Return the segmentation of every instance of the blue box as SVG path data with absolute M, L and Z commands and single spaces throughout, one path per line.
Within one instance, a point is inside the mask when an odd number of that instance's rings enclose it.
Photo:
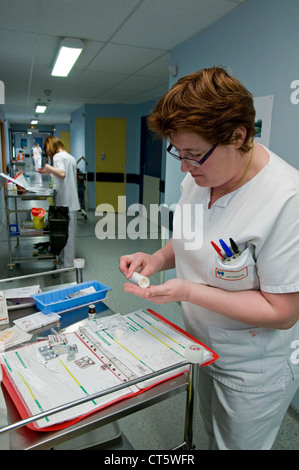
M 80 283 L 65 289 L 57 289 L 43 293 L 34 295 L 31 297 L 35 299 L 36 307 L 45 314 L 63 312 L 63 311 L 90 304 L 106 298 L 107 292 L 112 288 L 94 280 L 91 281 Z M 88 288 L 93 286 L 96 292 L 72 298 L 68 298 L 68 297 L 81 290 Z

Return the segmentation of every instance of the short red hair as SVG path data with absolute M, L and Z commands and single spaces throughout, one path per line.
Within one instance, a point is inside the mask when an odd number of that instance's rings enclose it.
M 196 133 L 212 144 L 226 145 L 234 142 L 236 128 L 245 127 L 247 132 L 240 150 L 246 152 L 250 150 L 255 132 L 255 112 L 252 95 L 242 84 L 239 80 L 229 75 L 223 67 L 213 67 L 208 69 L 203 69 L 180 79 L 157 104 L 152 114 L 148 119 L 149 129 L 164 139 L 183 131 Z

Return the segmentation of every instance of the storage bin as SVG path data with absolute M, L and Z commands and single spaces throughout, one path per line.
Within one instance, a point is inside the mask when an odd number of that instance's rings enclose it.
M 44 209 L 40 208 L 32 208 L 31 211 L 33 219 L 33 222 L 34 228 L 39 229 L 43 229 L 44 225 L 44 219 L 46 212 Z
M 66 245 L 68 240 L 69 213 L 69 209 L 67 207 L 59 206 L 49 206 L 49 225 L 50 241 L 51 251 L 54 255 L 58 256 Z
M 80 283 L 65 289 L 57 289 L 43 293 L 31 296 L 35 299 L 36 307 L 45 314 L 60 312 L 92 303 L 105 299 L 107 292 L 112 288 L 94 280 L 91 281 Z M 81 290 L 89 288 L 87 287 L 94 287 L 95 292 L 77 297 L 69 298 L 68 297 Z

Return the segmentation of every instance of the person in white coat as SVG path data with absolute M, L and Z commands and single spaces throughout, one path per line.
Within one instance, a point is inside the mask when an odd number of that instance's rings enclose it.
M 32 150 L 34 163 L 35 168 L 35 172 L 36 171 L 41 168 L 42 156 L 42 150 L 39 144 L 37 143 L 36 143 Z
M 299 171 L 265 147 L 255 142 L 255 111 L 252 95 L 237 79 L 231 76 L 221 67 L 212 67 L 181 78 L 158 103 L 148 121 L 150 129 L 163 138 L 169 139 L 168 153 L 180 161 L 182 171 L 187 173 L 181 185 L 181 196 L 173 219 L 173 236 L 165 246 L 154 254 L 136 253 L 120 257 L 120 269 L 129 280 L 138 268 L 141 275 L 148 276 L 162 270 L 176 268 L 177 278 L 167 280 L 164 284 L 143 289 L 131 283 L 125 283 L 125 291 L 159 304 L 177 301 L 181 302 L 186 330 L 219 354 L 219 360 L 208 366 L 200 367 L 199 387 L 200 409 L 209 438 L 210 449 L 231 450 L 263 450 L 271 448 L 285 413 L 298 387 L 299 371 L 298 327 L 299 307 Z M 200 205 L 202 217 L 194 217 Z
M 69 209 L 69 217 L 68 240 L 66 245 L 61 254 L 64 266 L 64 267 L 68 267 L 72 266 L 75 258 L 76 215 L 80 207 L 77 188 L 77 170 L 75 158 L 67 152 L 63 142 L 55 136 L 48 136 L 44 143 L 44 150 L 54 164 L 51 165 L 47 163 L 44 168 L 38 169 L 39 173 L 50 174 L 53 178 L 54 188 L 56 192 L 56 205 L 70 208 Z

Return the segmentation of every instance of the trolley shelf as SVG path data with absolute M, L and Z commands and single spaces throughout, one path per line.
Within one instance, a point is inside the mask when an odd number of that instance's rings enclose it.
M 42 240 L 46 237 L 49 239 L 50 233 L 49 228 L 42 230 L 32 229 L 32 232 L 29 228 L 23 231 L 19 228 L 19 231 L 15 234 L 10 233 L 10 225 L 15 223 L 17 227 L 21 227 L 19 223 L 21 213 L 29 212 L 32 207 L 34 207 L 31 201 L 46 201 L 46 203 L 42 202 L 46 211 L 49 207 L 48 198 L 54 198 L 55 194 L 54 190 L 50 188 L 46 190 L 42 187 L 40 193 L 20 193 L 16 194 L 6 189 L 4 192 L 5 200 L 7 237 L 8 243 L 8 261 L 7 265 L 10 271 L 12 271 L 15 265 L 23 263 L 54 260 L 54 269 L 55 267 L 55 257 L 57 260 L 57 255 L 52 253 L 37 253 L 37 250 L 33 246 L 34 242 L 33 239 Z M 30 247 L 23 242 L 27 239 L 32 240 Z M 20 200 L 25 203 L 23 205 L 19 204 Z

